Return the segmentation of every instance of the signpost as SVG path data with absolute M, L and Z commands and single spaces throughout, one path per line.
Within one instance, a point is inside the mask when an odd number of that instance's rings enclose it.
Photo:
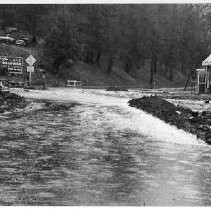
M 31 73 L 34 72 L 34 66 L 27 66 L 27 72 L 29 72 L 29 81 L 31 84 Z
M 27 72 L 34 72 L 34 66 L 27 66 Z
M 27 67 L 27 72 L 29 72 L 29 81 L 31 85 L 31 73 L 34 72 L 34 66 L 33 65 L 36 61 L 36 60 L 31 54 L 30 56 L 25 59 L 25 61 L 30 65 L 28 66 Z
M 36 60 L 31 54 L 30 56 L 25 59 L 25 61 L 30 65 L 28 66 L 33 66 L 33 65 L 36 61 Z
M 20 74 L 22 74 L 23 63 L 23 59 L 22 57 L 18 57 L 4 56 L 0 56 L 0 67 L 3 69 L 7 69 L 9 73 Z

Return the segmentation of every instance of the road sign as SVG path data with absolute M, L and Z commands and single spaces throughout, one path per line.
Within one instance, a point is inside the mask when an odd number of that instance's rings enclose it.
M 34 72 L 34 66 L 27 66 L 27 72 Z
M 0 56 L 0 68 L 3 69 L 7 69 L 9 73 L 20 74 L 22 74 L 23 60 L 23 58 L 22 57 L 18 57 L 4 56 Z
M 31 66 L 36 62 L 36 60 L 31 54 L 29 57 L 24 60 Z
M 31 75 L 33 71 L 34 73 L 34 66 L 27 66 L 27 72 L 29 72 L 29 81 L 31 84 L 32 76 L 33 75 Z

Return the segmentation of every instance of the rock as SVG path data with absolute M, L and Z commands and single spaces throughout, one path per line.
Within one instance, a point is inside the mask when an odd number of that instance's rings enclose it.
M 24 102 L 20 102 L 20 105 L 19 103 L 18 108 L 25 108 L 26 107 L 26 103 Z
M 197 135 L 196 133 L 197 138 L 204 140 L 206 139 L 206 133 L 201 131 L 197 131 Z
M 191 112 L 191 113 L 193 117 L 197 117 L 199 114 L 198 112 L 194 111 Z
M 197 134 L 197 132 L 195 128 L 192 128 L 188 131 L 193 134 Z
M 202 127 L 202 130 L 205 131 L 209 131 L 210 130 L 209 127 L 207 127 L 206 125 Z
M 192 123 L 197 123 L 198 119 L 197 121 L 198 118 L 194 117 L 190 117 L 189 116 L 188 121 Z
M 202 130 L 203 129 L 203 125 L 202 124 L 198 124 L 197 127 L 197 129 L 201 129 Z
M 211 138 L 207 138 L 209 139 L 205 139 L 205 141 L 206 143 L 211 145 Z
M 180 115 L 182 113 L 180 111 L 176 111 L 176 113 Z
M 204 103 L 208 104 L 209 102 L 209 100 L 205 100 Z
M 201 116 L 206 116 L 207 112 L 206 111 L 202 111 Z
M 210 127 L 211 123 L 211 119 L 208 118 L 207 121 L 207 123 Z
M 211 130 L 210 132 L 206 132 L 205 139 L 209 139 L 210 138 L 211 140 Z
M 206 114 L 206 116 L 211 117 L 211 112 L 209 111 L 207 111 Z

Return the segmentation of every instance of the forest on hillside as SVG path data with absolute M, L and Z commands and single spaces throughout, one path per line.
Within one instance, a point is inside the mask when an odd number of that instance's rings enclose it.
M 29 32 L 35 37 L 41 37 L 44 41 L 44 59 L 47 59 L 52 67 L 51 69 L 52 73 L 58 73 L 60 70 L 60 66 L 68 61 L 82 61 L 89 64 L 99 66 L 102 56 L 106 56 L 108 61 L 106 67 L 108 74 L 112 71 L 113 65 L 118 61 L 124 70 L 129 73 L 134 68 L 138 68 L 143 65 L 146 59 L 150 59 L 150 82 L 153 83 L 153 76 L 158 70 L 165 77 L 171 81 L 175 71 L 180 71 L 188 76 L 192 75 L 196 68 L 200 66 L 203 59 L 207 57 L 210 52 L 211 42 L 211 4 L 127 4 L 104 4 L 94 5 L 70 4 L 68 5 L 0 5 L 0 27 L 3 29 L 7 27 L 16 27 Z

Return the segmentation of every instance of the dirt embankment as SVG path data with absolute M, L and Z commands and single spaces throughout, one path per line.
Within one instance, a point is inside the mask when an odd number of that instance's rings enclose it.
M 137 99 L 133 99 L 128 102 L 130 106 L 135 107 L 139 109 L 141 109 L 155 116 L 168 123 L 193 134 L 197 135 L 197 137 L 203 140 L 209 144 L 211 144 L 211 112 L 203 112 L 201 113 L 195 112 L 189 109 L 178 106 L 176 106 L 160 97 L 156 96 L 152 96 L 148 97 L 145 97 Z
M 12 112 L 16 109 L 19 108 L 23 108 L 27 106 L 27 102 L 24 98 L 13 93 L 8 92 L 10 91 L 3 92 L 5 91 L 0 91 L 0 113 L 11 112 Z

